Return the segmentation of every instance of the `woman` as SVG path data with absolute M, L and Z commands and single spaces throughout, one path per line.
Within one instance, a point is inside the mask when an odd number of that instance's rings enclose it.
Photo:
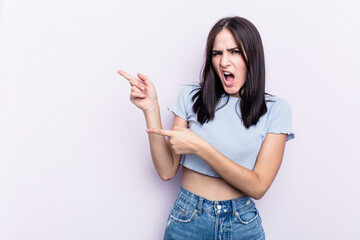
M 260 35 L 254 25 L 244 18 L 230 17 L 219 20 L 211 30 L 208 37 L 206 49 L 206 60 L 200 85 L 186 86 L 181 92 L 178 98 L 169 108 L 174 114 L 173 130 L 162 130 L 159 107 L 155 89 L 151 81 L 144 75 L 138 73 L 138 79 L 122 71 L 118 72 L 130 81 L 131 87 L 130 101 L 144 111 L 153 162 L 160 177 L 164 180 L 170 180 L 176 173 L 181 163 L 183 166 L 182 185 L 169 217 L 164 239 L 266 239 L 261 224 L 261 219 L 252 199 L 260 199 L 269 188 L 279 169 L 283 156 L 286 141 L 294 137 L 291 124 L 291 110 L 287 102 L 265 93 L 265 72 L 263 48 Z

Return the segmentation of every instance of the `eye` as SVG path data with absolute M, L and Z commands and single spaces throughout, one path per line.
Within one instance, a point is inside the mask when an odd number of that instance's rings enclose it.
M 214 52 L 216 51 L 212 52 L 212 56 L 214 56 L 214 57 L 218 55 L 221 55 L 221 52 Z
M 240 51 L 238 50 L 235 50 L 231 51 L 231 54 L 240 54 Z

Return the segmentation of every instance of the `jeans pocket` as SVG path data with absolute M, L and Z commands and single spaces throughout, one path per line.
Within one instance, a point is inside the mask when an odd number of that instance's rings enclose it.
M 170 213 L 168 224 L 168 226 L 171 221 L 172 220 L 183 223 L 187 223 L 192 222 L 196 215 L 196 213 L 195 209 L 189 209 L 187 210 L 179 206 L 178 204 L 174 203 L 174 205 Z
M 246 225 L 252 222 L 258 218 L 259 217 L 259 213 L 257 209 L 256 208 L 254 203 L 251 203 L 251 204 L 245 207 L 238 210 L 237 209 L 236 215 L 236 219 L 241 223 Z

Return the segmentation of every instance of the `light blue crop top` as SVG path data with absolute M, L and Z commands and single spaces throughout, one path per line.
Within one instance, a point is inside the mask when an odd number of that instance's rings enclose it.
M 178 116 L 188 121 L 188 125 L 189 129 L 208 142 L 219 151 L 227 157 L 238 164 L 247 168 L 253 170 L 259 152 L 266 133 L 282 133 L 287 135 L 287 140 L 294 138 L 291 116 L 291 107 L 286 101 L 276 97 L 267 95 L 265 97 L 267 108 L 267 112 L 261 117 L 256 125 L 246 129 L 241 120 L 240 115 L 239 103 L 242 99 L 230 96 L 227 104 L 223 106 L 227 100 L 227 96 L 222 97 L 218 105 L 218 109 L 216 110 L 214 119 L 202 125 L 197 121 L 197 116 L 192 110 L 193 103 L 192 98 L 200 86 L 198 85 L 190 85 L 183 88 L 178 97 L 168 108 L 171 111 Z M 203 174 L 215 177 L 220 177 L 206 162 L 196 155 L 192 154 L 182 155 L 180 163 L 187 168 Z

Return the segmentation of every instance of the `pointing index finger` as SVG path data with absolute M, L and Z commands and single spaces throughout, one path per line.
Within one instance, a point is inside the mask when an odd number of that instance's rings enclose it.
M 118 70 L 117 73 L 118 73 L 125 78 L 130 81 L 132 78 L 135 78 L 129 74 L 128 73 L 121 70 Z
M 159 135 L 164 136 L 172 137 L 173 136 L 173 132 L 172 130 L 158 129 L 154 129 L 150 128 L 146 130 L 147 133 L 151 133 Z
M 135 86 L 140 89 L 143 90 L 145 90 L 144 83 L 144 81 L 136 79 L 135 77 L 128 73 L 124 71 L 120 70 L 119 70 L 116 72 L 128 80 L 131 86 Z

